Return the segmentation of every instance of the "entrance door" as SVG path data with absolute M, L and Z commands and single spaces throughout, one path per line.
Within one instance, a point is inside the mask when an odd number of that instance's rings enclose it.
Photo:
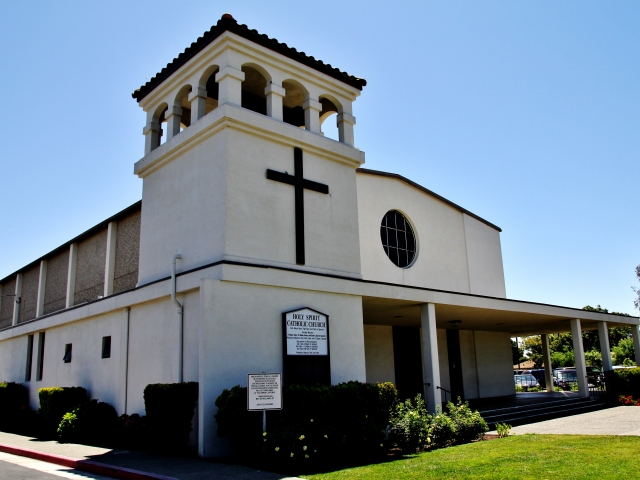
M 446 330 L 447 336 L 447 343 L 449 367 L 450 385 L 452 393 L 452 401 L 457 401 L 458 397 L 464 399 L 463 379 L 462 375 L 461 354 L 459 332 L 458 330 L 449 329 Z
M 400 399 L 404 400 L 408 398 L 414 398 L 419 392 L 424 398 L 423 383 L 422 360 L 420 333 L 420 329 L 416 327 L 396 327 L 392 327 L 393 341 L 395 376 L 396 386 Z

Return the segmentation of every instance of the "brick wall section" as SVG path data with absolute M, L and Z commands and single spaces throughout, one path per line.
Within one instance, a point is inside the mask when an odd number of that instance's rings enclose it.
M 19 323 L 21 323 L 35 318 L 36 314 L 37 299 L 40 267 L 39 261 L 36 265 L 22 272 L 23 276 L 22 281 L 22 291 L 20 308 Z
M 47 264 L 46 286 L 44 300 L 44 314 L 51 313 L 65 308 L 66 302 L 66 292 L 68 272 L 69 254 L 69 248 L 64 250 L 48 259 Z
M 85 239 L 78 244 L 78 249 L 75 292 L 75 305 L 96 300 L 104 294 L 104 281 L 106 254 L 107 228 Z
M 137 285 L 138 275 L 140 236 L 141 211 L 137 211 L 118 221 L 117 227 L 116 250 L 114 276 L 114 294 L 134 288 Z
M 12 324 L 13 312 L 14 301 L 14 297 L 3 297 L 0 304 L 0 329 L 10 326 Z M 2 295 L 13 295 L 15 292 L 15 277 L 5 282 L 2 286 Z

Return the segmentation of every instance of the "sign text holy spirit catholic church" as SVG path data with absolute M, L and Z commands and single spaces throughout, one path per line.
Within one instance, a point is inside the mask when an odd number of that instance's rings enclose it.
M 283 347 L 283 371 L 285 384 L 298 383 L 311 384 L 315 383 L 330 384 L 329 316 L 309 308 L 303 308 L 292 311 L 282 313 Z

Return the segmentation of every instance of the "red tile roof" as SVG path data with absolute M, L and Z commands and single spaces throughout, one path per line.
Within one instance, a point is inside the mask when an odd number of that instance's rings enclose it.
M 132 93 L 132 97 L 139 102 L 141 100 L 178 69 L 226 31 L 231 32 L 253 42 L 305 65 L 360 90 L 367 84 L 365 79 L 355 77 L 317 59 L 276 40 L 238 23 L 230 14 L 224 14 L 215 26 L 200 37 L 157 74 L 144 85 Z

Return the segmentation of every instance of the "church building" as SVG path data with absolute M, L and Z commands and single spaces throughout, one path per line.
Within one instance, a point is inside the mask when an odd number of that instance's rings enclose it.
M 144 186 L 141 200 L 0 281 L 0 381 L 22 382 L 29 388 L 32 408 L 38 408 L 38 389 L 50 386 L 84 386 L 93 397 L 112 404 L 120 414 L 144 413 L 143 389 L 150 383 L 199 381 L 199 398 L 192 437 L 202 457 L 219 456 L 227 444 L 216 435 L 215 400 L 223 389 L 246 384 L 248 373 L 283 373 L 283 382 L 394 382 L 404 398 L 421 392 L 432 412 L 445 400 L 497 397 L 514 394 L 511 337 L 540 334 L 546 347 L 548 333 L 573 332 L 580 394 L 588 397 L 581 329 L 600 329 L 603 352 L 609 352 L 607 327 L 631 325 L 640 364 L 639 319 L 506 298 L 499 226 L 398 174 L 365 169 L 365 153 L 358 148 L 353 106 L 367 82 L 247 27 L 227 14 L 132 95 L 146 114 L 143 156 L 132 167 Z M 323 124 L 336 121 L 340 139 L 324 137 Z M 604 353 L 604 369 L 611 368 L 611 359 Z

